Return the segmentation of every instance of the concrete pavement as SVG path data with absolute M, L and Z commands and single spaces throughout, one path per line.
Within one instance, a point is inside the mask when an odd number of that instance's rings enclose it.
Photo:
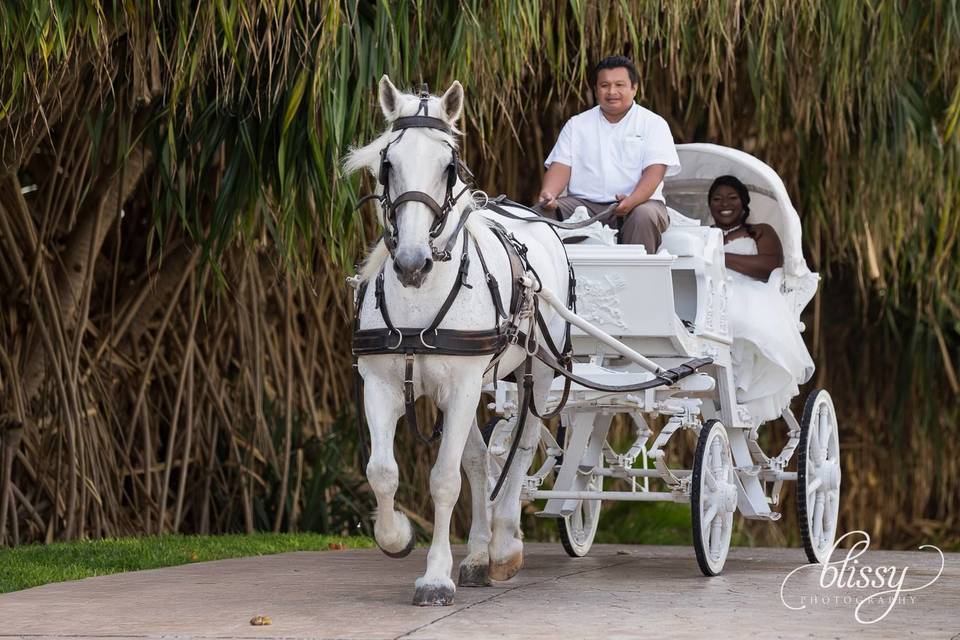
M 375 550 L 305 552 L 194 564 L 51 585 L 0 596 L 0 637 L 131 637 L 423 639 L 436 638 L 543 638 L 568 640 L 584 638 L 808 638 L 865 637 L 960 639 L 960 554 L 946 554 L 945 570 L 936 582 L 920 591 L 906 592 L 931 580 L 941 565 L 937 553 L 869 551 L 850 571 L 863 566 L 907 569 L 899 599 L 883 620 L 869 625 L 855 621 L 856 602 L 883 589 L 820 588 L 820 570 L 803 569 L 788 578 L 782 598 L 797 610 L 789 610 L 781 600 L 781 587 L 788 574 L 804 562 L 799 549 L 732 549 L 723 575 L 708 580 L 699 573 L 690 547 L 597 545 L 587 558 L 569 559 L 558 544 L 527 544 L 526 567 L 516 578 L 489 588 L 458 589 L 454 606 L 439 608 L 411 607 L 414 579 L 424 570 L 426 549 L 418 549 L 404 560 L 391 560 Z M 863 620 L 875 619 L 890 603 L 889 596 L 880 604 L 866 605 L 859 611 Z M 271 616 L 271 626 L 250 626 L 251 617 Z M 458 546 L 456 562 L 466 550 Z

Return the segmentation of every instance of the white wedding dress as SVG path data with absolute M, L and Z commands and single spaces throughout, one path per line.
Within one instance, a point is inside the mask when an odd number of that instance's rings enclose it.
M 783 296 L 778 289 L 778 283 L 758 280 L 728 268 L 727 272 L 731 279 L 728 306 L 728 317 L 733 338 L 732 359 L 737 401 L 745 406 L 757 423 L 777 418 L 799 391 L 798 386 L 808 381 L 813 374 L 814 364 Z M 724 247 L 726 254 L 757 255 L 757 244 L 749 235 L 729 241 Z

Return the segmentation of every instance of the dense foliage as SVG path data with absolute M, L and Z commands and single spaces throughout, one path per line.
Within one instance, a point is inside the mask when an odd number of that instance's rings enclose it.
M 427 80 L 437 92 L 458 78 L 467 89 L 464 154 L 485 190 L 532 196 L 540 163 L 564 119 L 591 102 L 586 76 L 593 60 L 616 51 L 633 55 L 642 72 L 640 100 L 669 119 L 677 141 L 714 141 L 745 149 L 768 162 L 783 175 L 801 213 L 811 265 L 826 277 L 807 322 L 822 384 L 839 396 L 846 456 L 843 527 L 862 526 L 892 545 L 960 530 L 956 363 L 960 328 L 960 5 L 953 1 L 589 1 L 209 1 L 24 0 L 0 5 L 0 400 L 3 464 L 0 492 L 0 542 L 147 531 L 295 528 L 320 499 L 322 513 L 306 519 L 332 529 L 367 520 L 362 481 L 353 465 L 322 454 L 350 442 L 322 446 L 338 416 L 349 415 L 348 297 L 341 277 L 373 234 L 373 223 L 351 209 L 362 184 L 341 178 L 337 162 L 349 145 L 367 141 L 380 126 L 374 83 L 385 72 L 400 86 Z M 424 465 L 413 458 L 404 464 L 411 491 L 426 486 Z M 409 506 L 425 514 L 425 500 L 407 495 Z

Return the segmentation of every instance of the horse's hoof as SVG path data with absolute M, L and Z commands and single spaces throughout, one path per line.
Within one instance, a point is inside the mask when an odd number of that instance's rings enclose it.
M 489 568 L 489 564 L 461 564 L 458 581 L 458 585 L 462 587 L 487 587 L 491 586 L 491 582 Z
M 399 551 L 395 552 L 389 551 L 378 545 L 378 546 L 383 553 L 389 557 L 397 559 L 403 558 L 410 554 L 415 546 L 415 536 L 411 535 L 410 539 L 405 547 Z
M 413 605 L 420 606 L 447 606 L 453 604 L 455 591 L 453 587 L 444 585 L 426 584 L 416 588 L 413 600 Z
M 491 579 L 498 581 L 505 581 L 515 576 L 519 571 L 523 564 L 523 556 L 522 552 L 518 552 L 503 562 L 494 562 L 491 560 L 489 567 L 489 575 Z

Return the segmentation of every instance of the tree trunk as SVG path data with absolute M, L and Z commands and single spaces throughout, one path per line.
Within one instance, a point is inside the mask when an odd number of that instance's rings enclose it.
M 121 209 L 152 160 L 152 153 L 141 146 L 134 149 L 122 170 L 117 173 L 98 201 L 83 212 L 65 242 L 66 247 L 61 256 L 62 268 L 56 269 L 56 296 L 60 306 L 61 320 L 65 329 L 73 327 L 76 321 L 77 310 L 88 273 L 100 251 L 105 238 Z M 28 403 L 36 394 L 41 386 L 45 364 L 45 354 L 39 343 L 39 338 L 34 337 L 27 352 L 31 355 L 24 369 L 23 380 L 23 392 Z

